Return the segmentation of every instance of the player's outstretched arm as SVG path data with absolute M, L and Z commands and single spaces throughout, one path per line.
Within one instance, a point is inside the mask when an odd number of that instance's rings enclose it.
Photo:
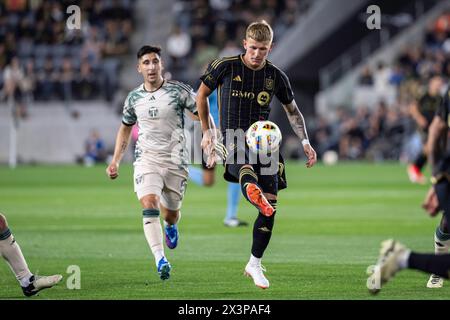
M 202 82 L 197 92 L 196 101 L 197 109 L 198 113 L 201 123 L 203 136 L 201 146 L 204 151 L 208 157 L 207 166 L 210 167 L 214 167 L 216 160 L 216 152 L 215 147 L 217 140 L 214 123 L 211 119 L 209 107 L 208 96 L 213 92 Z
M 201 122 L 202 127 L 202 131 L 204 132 L 210 129 L 210 120 L 209 122 L 210 111 L 208 98 L 212 91 L 202 82 L 197 92 L 196 99 L 196 104 L 199 118 Z
M 313 166 L 317 161 L 317 156 L 315 151 L 310 144 L 308 137 L 305 123 L 304 118 L 297 105 L 294 99 L 290 104 L 283 105 L 292 128 L 298 137 L 301 139 L 304 151 L 308 159 L 306 165 L 309 168 Z
M 107 175 L 112 179 L 114 179 L 118 177 L 119 164 L 126 150 L 131 136 L 132 126 L 127 126 L 122 123 L 117 133 L 114 154 L 111 162 L 108 166 L 106 170 Z

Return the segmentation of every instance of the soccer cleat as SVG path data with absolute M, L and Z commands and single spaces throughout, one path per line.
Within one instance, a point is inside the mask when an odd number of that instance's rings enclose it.
M 50 288 L 59 283 L 62 279 L 62 275 L 42 276 L 33 275 L 30 280 L 31 280 L 31 283 L 26 287 L 22 287 L 23 292 L 25 296 L 29 297 L 35 295 L 40 291 L 47 288 Z
M 266 271 L 265 267 L 260 264 L 258 265 L 254 265 L 249 262 L 246 266 L 244 271 L 244 275 L 245 275 L 252 278 L 254 282 L 255 285 L 263 289 L 265 289 L 269 288 L 269 283 L 268 279 L 264 276 L 264 272 Z
M 169 279 L 170 276 L 171 266 L 170 264 L 165 257 L 162 257 L 158 263 L 158 265 L 157 270 L 161 280 L 165 280 Z
M 178 227 L 177 229 L 177 224 L 170 225 L 166 224 L 168 225 L 165 225 L 165 236 L 166 244 L 169 249 L 173 249 L 177 247 L 179 236 Z
M 426 183 L 426 179 L 425 177 L 417 166 L 413 164 L 410 164 L 407 169 L 408 176 L 411 182 L 413 183 L 424 184 Z
M 444 280 L 440 276 L 433 274 L 432 273 L 427 284 L 427 288 L 442 288 Z
M 382 286 L 386 283 L 400 270 L 399 257 L 403 254 L 408 250 L 405 246 L 394 240 L 390 239 L 382 242 L 379 257 L 377 263 L 372 270 L 372 273 L 369 278 L 367 282 L 371 286 L 368 286 L 369 292 L 372 294 L 376 294 L 380 291 Z
M 244 221 L 240 220 L 236 218 L 232 218 L 224 220 L 224 225 L 228 227 L 235 227 L 244 226 L 248 226 L 248 223 Z
M 246 187 L 246 189 L 247 197 L 252 204 L 264 215 L 268 217 L 272 216 L 275 210 L 268 201 L 261 190 L 256 184 L 252 183 L 248 183 Z

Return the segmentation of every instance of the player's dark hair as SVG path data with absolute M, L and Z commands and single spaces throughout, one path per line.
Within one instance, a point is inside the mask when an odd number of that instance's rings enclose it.
M 162 51 L 161 47 L 157 46 L 143 45 L 145 46 L 141 47 L 137 53 L 137 59 L 140 59 L 143 55 L 151 53 L 155 53 L 161 56 L 161 51 Z

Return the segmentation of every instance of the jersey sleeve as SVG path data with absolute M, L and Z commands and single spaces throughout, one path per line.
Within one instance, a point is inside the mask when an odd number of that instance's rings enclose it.
M 279 78 L 277 82 L 277 85 L 275 94 L 276 96 L 284 106 L 292 102 L 294 98 L 294 94 L 292 90 L 290 82 L 288 78 L 284 72 L 280 71 L 279 72 Z
M 128 126 L 131 126 L 135 124 L 137 120 L 137 117 L 135 112 L 135 108 L 132 101 L 131 96 L 131 94 L 129 94 L 126 99 L 124 104 L 123 109 L 122 123 Z
M 184 108 L 195 114 L 197 112 L 196 103 L 196 94 L 190 86 L 186 85 L 186 90 L 183 89 L 182 92 L 184 99 Z
M 206 71 L 200 78 L 203 83 L 212 91 L 214 91 L 222 81 L 223 76 L 226 70 L 228 64 L 222 60 L 220 59 L 216 59 L 208 65 L 208 67 Z

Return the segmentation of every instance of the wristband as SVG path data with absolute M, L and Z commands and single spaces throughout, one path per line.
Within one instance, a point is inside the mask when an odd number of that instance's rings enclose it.
M 301 142 L 303 146 L 307 145 L 308 144 L 309 146 L 310 143 L 308 139 L 303 139 Z

